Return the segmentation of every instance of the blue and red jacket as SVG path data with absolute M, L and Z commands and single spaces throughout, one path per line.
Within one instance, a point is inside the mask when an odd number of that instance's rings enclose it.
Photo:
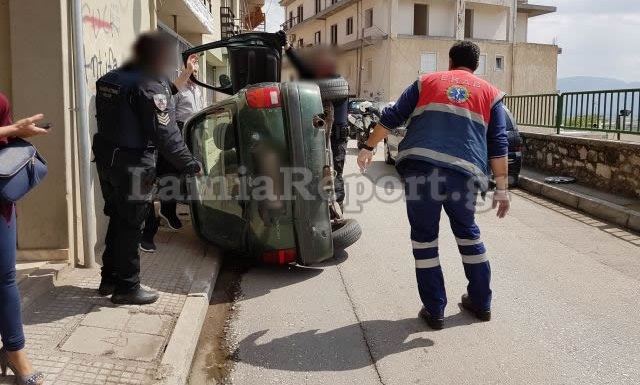
M 384 109 L 380 122 L 386 128 L 393 129 L 406 123 L 407 129 L 406 135 L 399 145 L 399 153 L 396 160 L 399 166 L 405 160 L 411 159 L 426 161 L 432 164 L 453 169 L 469 175 L 484 178 L 488 171 L 488 159 L 507 156 L 508 150 L 505 113 L 501 103 L 505 94 L 489 83 L 464 70 L 454 70 L 424 75 L 406 89 L 394 105 Z

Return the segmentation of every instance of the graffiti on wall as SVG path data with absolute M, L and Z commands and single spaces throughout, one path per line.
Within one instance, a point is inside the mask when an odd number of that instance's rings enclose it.
M 135 26 L 131 25 L 136 23 L 135 16 L 132 11 L 132 0 L 108 0 L 104 1 L 86 0 L 82 2 L 82 8 L 84 55 L 84 60 L 86 72 L 86 81 L 91 91 L 95 92 L 95 83 L 98 78 L 120 65 L 128 52 L 129 40 L 133 39 Z

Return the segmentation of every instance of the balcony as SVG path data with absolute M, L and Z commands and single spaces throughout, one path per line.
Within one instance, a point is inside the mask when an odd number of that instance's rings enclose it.
M 214 33 L 214 18 L 212 12 L 212 0 L 167 0 L 158 3 L 158 13 L 161 20 L 167 25 L 171 26 L 181 34 L 209 34 Z

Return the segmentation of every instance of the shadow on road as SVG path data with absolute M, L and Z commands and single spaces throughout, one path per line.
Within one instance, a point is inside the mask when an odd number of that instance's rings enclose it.
M 362 327 L 368 335 L 373 335 L 377 337 L 372 347 L 376 361 L 390 355 L 409 350 L 433 346 L 433 341 L 427 338 L 417 337 L 406 341 L 413 334 L 425 331 L 425 326 L 415 319 L 405 319 L 396 321 L 385 320 L 365 321 L 361 324 L 354 324 L 324 332 L 314 329 L 271 340 L 264 343 L 258 343 L 259 339 L 267 334 L 268 330 L 253 333 L 240 342 L 237 347 L 238 354 L 233 354 L 243 362 L 256 366 L 272 369 L 292 371 L 342 371 L 362 368 L 372 364 L 366 345 L 362 338 Z

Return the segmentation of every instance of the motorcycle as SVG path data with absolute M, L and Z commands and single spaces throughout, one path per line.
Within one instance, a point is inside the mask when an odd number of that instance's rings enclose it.
M 356 139 L 359 143 L 363 143 L 367 141 L 373 129 L 380 119 L 380 113 L 371 101 L 364 101 L 358 104 L 358 112 L 353 112 L 349 114 L 348 119 L 349 123 L 354 131 L 356 132 Z

